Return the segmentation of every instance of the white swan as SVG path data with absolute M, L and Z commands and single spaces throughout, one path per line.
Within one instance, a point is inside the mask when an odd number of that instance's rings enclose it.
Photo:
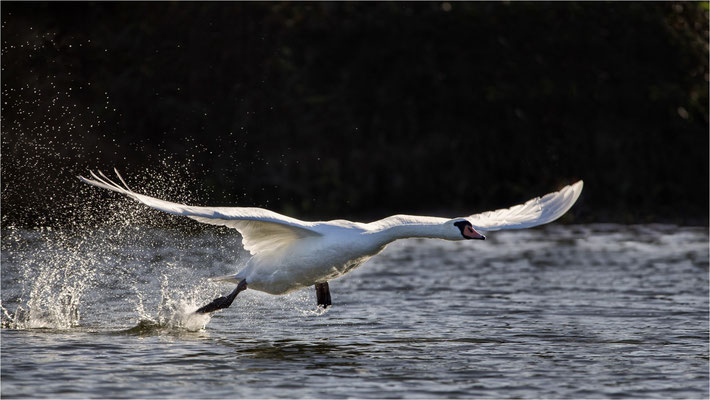
M 234 228 L 242 235 L 243 247 L 253 255 L 242 270 L 235 274 L 213 279 L 238 283 L 237 287 L 230 295 L 216 299 L 211 303 L 197 310 L 201 314 L 228 307 L 239 293 L 247 287 L 272 294 L 283 294 L 315 284 L 319 305 L 327 306 L 331 304 L 328 282 L 341 276 L 361 265 L 384 249 L 386 245 L 398 239 L 419 237 L 451 240 L 486 239 L 482 232 L 506 229 L 521 229 L 548 223 L 558 218 L 571 208 L 581 193 L 583 185 L 581 180 L 560 190 L 512 207 L 452 219 L 422 216 L 395 215 L 370 223 L 362 223 L 340 220 L 310 222 L 303 221 L 260 208 L 238 207 L 199 207 L 170 202 L 136 193 L 130 189 L 118 172 L 114 169 L 123 186 L 115 183 L 99 171 L 99 176 L 91 172 L 92 180 L 79 176 L 83 182 L 123 194 L 152 208 L 172 214 L 185 216 L 207 224 L 222 225 Z

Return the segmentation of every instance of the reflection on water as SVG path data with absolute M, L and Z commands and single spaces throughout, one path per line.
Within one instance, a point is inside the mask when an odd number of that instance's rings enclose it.
M 206 277 L 230 273 L 246 260 L 237 236 L 211 231 L 189 235 L 171 230 L 138 229 L 82 235 L 14 230 L 2 234 L 2 397 L 379 397 L 467 397 L 576 398 L 603 397 L 708 398 L 708 229 L 658 225 L 627 226 L 613 225 L 567 226 L 553 225 L 541 229 L 492 233 L 486 242 L 451 242 L 432 240 L 398 241 L 361 268 L 330 284 L 334 305 L 325 312 L 315 307 L 315 293 L 310 289 L 284 296 L 272 296 L 248 290 L 240 295 L 230 309 L 193 321 L 190 311 L 232 288 L 207 281 Z

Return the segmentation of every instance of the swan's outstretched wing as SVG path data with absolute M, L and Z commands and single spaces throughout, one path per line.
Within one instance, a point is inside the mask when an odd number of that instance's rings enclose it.
M 504 229 L 521 229 L 549 223 L 560 217 L 569 210 L 576 201 L 582 191 L 583 181 L 580 180 L 574 184 L 566 186 L 557 192 L 550 193 L 542 197 L 538 197 L 521 204 L 505 209 L 484 212 L 466 217 L 476 230 L 487 231 L 492 231 Z
M 92 180 L 79 176 L 80 181 L 123 194 L 152 208 L 175 215 L 185 216 L 206 224 L 221 225 L 237 229 L 241 234 L 244 248 L 254 255 L 283 249 L 297 240 L 308 237 L 321 236 L 321 234 L 312 229 L 312 223 L 302 221 L 292 218 L 261 208 L 235 207 L 205 207 L 191 206 L 167 201 L 136 193 L 131 190 L 117 171 L 115 171 L 123 186 L 112 181 L 99 171 L 99 176 L 91 172 Z

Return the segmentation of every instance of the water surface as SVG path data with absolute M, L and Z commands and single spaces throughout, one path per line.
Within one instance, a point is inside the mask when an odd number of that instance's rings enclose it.
M 118 231 L 98 229 L 83 233 L 7 230 L 2 238 L 2 397 L 221 398 L 309 397 L 314 398 L 482 397 L 489 398 L 708 398 L 708 229 L 661 225 L 601 225 L 571 226 L 551 225 L 541 229 L 490 233 L 489 240 L 458 242 L 415 239 L 396 242 L 359 269 L 330 283 L 334 306 L 325 311 L 315 308 L 315 290 L 305 290 L 285 296 L 273 296 L 249 290 L 240 294 L 232 307 L 209 318 L 190 316 L 191 310 L 232 289 L 230 285 L 207 282 L 206 277 L 231 273 L 247 260 L 237 234 L 222 228 L 187 234 L 175 229 L 152 229 L 134 226 Z

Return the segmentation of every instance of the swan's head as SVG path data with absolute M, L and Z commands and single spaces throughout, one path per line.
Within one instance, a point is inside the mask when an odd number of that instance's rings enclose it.
M 465 219 L 453 220 L 453 226 L 459 231 L 461 236 L 465 239 L 470 239 L 485 240 L 486 238 L 484 235 L 475 230 L 471 223 Z

